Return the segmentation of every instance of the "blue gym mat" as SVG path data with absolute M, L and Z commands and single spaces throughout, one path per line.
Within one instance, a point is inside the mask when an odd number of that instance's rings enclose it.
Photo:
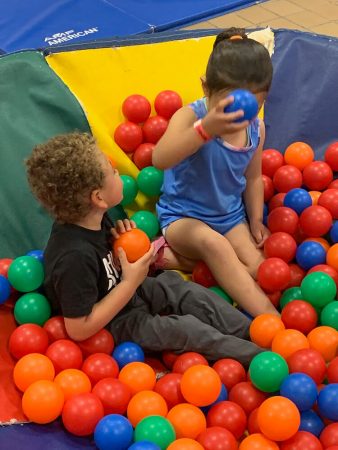
M 0 20 L 0 53 L 8 53 L 24 49 L 37 49 L 110 38 L 128 36 L 143 33 L 152 33 L 190 24 L 197 21 L 215 16 L 262 1 L 245 0 L 126 0 L 122 2 L 118 0 L 58 0 L 47 2 L 43 0 L 32 0 L 25 2 L 18 0 L 2 0 L 0 4 L 1 9 Z

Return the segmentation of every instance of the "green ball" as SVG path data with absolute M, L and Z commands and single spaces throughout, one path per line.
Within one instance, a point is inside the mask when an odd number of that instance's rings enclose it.
M 8 271 L 8 279 L 11 285 L 17 290 L 21 292 L 28 292 L 33 291 L 39 288 L 43 282 L 44 278 L 44 271 L 42 263 L 37 259 L 31 256 L 22 256 L 15 259 L 11 264 Z
M 255 356 L 252 360 L 249 369 L 250 377 L 253 384 L 259 389 L 264 392 L 273 392 L 278 391 L 284 379 L 288 376 L 289 372 L 288 366 L 284 358 L 275 352 L 265 351 Z
M 300 300 L 302 299 L 302 295 L 301 288 L 299 287 L 293 287 L 284 291 L 284 292 L 281 297 L 280 302 L 280 309 L 282 310 L 286 305 L 287 304 L 293 300 L 298 299 L 296 300 Z
M 31 292 L 21 296 L 16 303 L 14 309 L 14 314 L 16 321 L 20 324 L 33 323 L 38 325 L 43 326 L 46 321 L 50 318 L 51 314 L 51 308 L 49 303 L 45 296 L 41 294 L 35 292 Z
M 120 205 L 125 206 L 131 204 L 135 200 L 138 190 L 137 184 L 135 180 L 135 179 L 130 176 L 126 175 L 121 175 L 121 177 L 123 184 L 123 198 Z
M 163 182 L 163 171 L 156 168 L 152 166 L 145 168 L 141 170 L 137 178 L 137 182 L 139 190 L 145 194 L 149 196 L 159 196 L 161 191 L 161 187 Z
M 334 300 L 326 305 L 323 309 L 320 317 L 321 325 L 328 326 L 335 328 L 338 332 L 338 301 Z
M 130 219 L 134 221 L 136 224 L 137 228 L 141 229 L 142 230 L 148 235 L 149 239 L 153 239 L 157 234 L 159 231 L 160 227 L 159 222 L 155 214 L 151 213 L 152 212 L 141 210 L 143 211 L 139 211 L 132 215 Z
M 209 288 L 209 289 L 214 292 L 221 297 L 230 304 L 232 305 L 233 304 L 233 300 L 232 299 L 221 287 L 217 286 L 213 286 Z
M 337 291 L 335 282 L 333 280 L 329 275 L 323 272 L 314 272 L 307 275 L 303 280 L 301 284 L 301 288 L 303 299 L 310 303 L 310 304 L 316 308 L 322 308 L 329 303 L 334 299 Z
M 149 416 L 141 420 L 137 425 L 135 429 L 134 438 L 134 442 L 145 441 L 149 441 L 159 446 L 163 450 L 165 450 L 176 438 L 175 430 L 169 421 L 163 417 L 153 415 L 155 416 Z

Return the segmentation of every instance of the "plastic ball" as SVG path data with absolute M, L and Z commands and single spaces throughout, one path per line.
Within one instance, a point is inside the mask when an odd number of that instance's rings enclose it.
M 149 441 L 141 441 L 133 444 L 127 449 L 129 450 L 161 450 L 159 446 Z
M 194 352 L 187 352 L 178 356 L 174 363 L 172 371 L 176 373 L 180 373 L 182 374 L 191 367 L 198 365 L 203 365 L 208 366 L 208 363 L 204 356 L 198 353 Z
M 307 339 L 305 335 L 299 331 L 291 329 L 287 329 L 277 333 L 272 342 L 272 351 L 277 353 L 282 356 L 286 359 L 290 356 L 295 352 L 301 349 L 309 348 L 309 344 Z
M 320 191 L 309 191 L 309 195 L 310 195 L 312 200 L 312 204 L 313 206 L 318 204 L 319 197 L 321 196 L 322 192 Z
M 299 221 L 300 226 L 302 231 L 307 235 L 313 237 L 319 237 L 327 233 L 330 229 L 332 225 L 332 217 L 330 212 L 325 208 L 321 206 L 317 205 L 318 206 L 311 206 L 303 211 L 300 216 Z
M 306 186 L 311 190 L 321 191 L 325 189 L 333 180 L 333 174 L 332 170 L 328 164 L 322 161 L 313 161 L 304 169 L 303 174 L 303 181 Z
M 219 375 L 223 384 L 224 384 L 228 391 L 236 384 L 246 380 L 246 373 L 244 368 L 241 363 L 233 359 L 229 358 L 223 358 L 214 363 L 213 368 Z
M 196 440 L 188 438 L 181 438 L 179 439 L 178 439 L 172 443 L 166 448 L 169 450 L 203 450 L 203 449 L 202 445 L 197 442 Z
M 96 425 L 94 433 L 94 439 L 96 446 L 99 450 L 125 450 L 132 447 L 130 447 L 133 441 L 133 428 L 129 421 L 124 416 L 117 414 L 110 414 L 100 419 Z M 146 450 L 154 450 L 156 449 L 150 448 Z
M 114 139 L 116 143 L 121 149 L 127 153 L 131 153 L 142 143 L 143 139 L 142 128 L 135 123 L 128 121 L 117 126 L 114 133 Z
M 11 291 L 11 287 L 9 282 L 7 278 L 5 276 L 1 275 L 0 276 L 0 304 L 5 303 L 3 302 L 7 301 L 10 296 Z
M 199 434 L 206 430 L 206 421 L 205 417 L 203 413 L 197 406 L 186 403 L 182 403 L 173 407 L 168 413 L 167 418 L 174 428 L 176 434 L 176 438 L 187 438 L 196 439 Z
M 181 391 L 181 385 L 182 374 L 176 373 L 168 373 L 162 377 L 157 381 L 155 386 L 154 391 L 161 395 L 165 400 L 169 408 L 171 408 L 176 405 L 180 403 L 184 403 L 185 401 Z
M 245 114 L 234 122 L 242 122 L 246 120 L 250 121 L 255 118 L 258 112 L 258 103 L 256 97 L 249 91 L 241 89 L 233 90 L 229 95 L 234 97 L 234 102 L 224 108 L 224 113 L 229 113 L 234 112 L 242 109 Z
M 40 353 L 44 354 L 48 346 L 48 335 L 46 331 L 41 327 L 35 324 L 23 324 L 15 329 L 12 333 L 9 340 L 9 351 L 17 360 L 24 356 L 30 353 Z
M 226 429 L 222 427 L 214 426 L 216 427 L 209 427 L 203 432 L 198 436 L 197 441 L 202 445 L 205 450 L 238 450 L 238 444 L 235 438 L 231 432 Z
M 163 183 L 163 171 L 156 168 L 152 166 L 145 168 L 141 170 L 137 177 L 137 183 L 140 191 L 149 196 L 156 196 L 160 195 L 162 183 Z
M 210 270 L 206 264 L 202 261 L 199 261 L 194 268 L 192 274 L 192 280 L 196 283 L 200 284 L 203 286 L 208 288 L 217 285 L 217 281 L 214 278 Z
M 296 212 L 290 208 L 284 207 L 280 207 L 273 209 L 270 213 L 268 217 L 268 227 L 271 233 L 282 232 L 287 233 L 291 235 L 295 234 L 298 226 L 298 220 L 299 222 L 298 216 Z
M 305 431 L 299 431 L 289 439 L 281 443 L 280 449 L 283 450 L 324 450 L 320 442 L 317 437 L 310 433 Z
M 114 244 L 113 245 L 115 254 L 118 255 L 118 248 L 121 247 L 125 251 L 127 258 L 129 262 L 135 262 L 145 254 L 150 248 L 150 240 L 145 232 L 136 228 L 121 234 L 119 238 L 114 240 Z
M 13 287 L 17 290 L 21 292 L 29 292 L 38 289 L 41 285 L 44 279 L 44 270 L 41 262 L 37 259 L 31 256 L 22 256 L 13 260 L 8 270 L 8 280 Z
M 292 236 L 287 233 L 282 232 L 278 232 L 270 235 L 267 239 L 264 244 L 264 253 L 267 258 L 276 257 L 281 259 L 286 262 L 290 262 L 294 258 L 296 254 L 297 246 L 296 242 Z
M 16 303 L 14 309 L 14 315 L 16 320 L 19 324 L 30 323 L 34 323 L 42 326 L 49 318 L 51 314 L 51 308 L 49 303 L 45 296 L 36 292 L 32 292 L 22 295 Z
M 247 420 L 246 415 L 243 409 L 237 404 L 231 401 L 222 401 L 212 407 L 209 411 L 207 415 L 207 423 L 208 427 L 220 426 L 226 429 L 232 433 L 236 439 L 241 438 L 244 433 L 246 429 L 247 424 Z
M 312 148 L 307 144 L 303 142 L 295 142 L 290 144 L 285 151 L 284 156 L 285 162 L 292 165 L 296 167 L 300 170 L 302 170 L 309 164 L 314 160 L 314 152 Z
M 279 448 L 277 444 L 264 436 L 263 434 L 259 433 L 255 433 L 248 436 L 240 443 L 239 450 L 278 450 Z
M 102 353 L 111 354 L 114 348 L 114 342 L 113 338 L 111 334 L 108 330 L 102 329 L 89 338 L 83 341 L 77 342 L 82 351 L 84 356 L 87 356 L 94 353 Z
M 284 199 L 286 195 L 286 193 L 277 193 L 271 198 L 268 204 L 268 208 L 269 212 L 279 207 L 283 207 L 284 203 Z
M 286 328 L 293 329 L 297 330 L 306 335 L 313 329 L 316 327 L 318 320 L 317 312 L 313 306 L 307 302 L 300 300 L 293 300 L 284 307 L 282 311 L 281 318 Z
M 286 262 L 279 258 L 274 257 L 266 259 L 263 263 L 261 263 L 258 269 L 257 278 L 259 284 L 265 291 L 272 292 L 284 289 L 288 284 L 290 280 L 291 276 L 289 267 Z
M 287 364 L 283 357 L 276 353 L 275 352 L 265 351 L 254 357 L 250 363 L 249 370 L 250 378 L 255 387 L 264 392 L 274 392 L 278 390 L 283 380 L 287 377 L 289 372 Z
M 51 343 L 57 340 L 62 339 L 68 339 L 68 335 L 65 326 L 64 321 L 64 317 L 62 316 L 53 316 L 44 323 L 43 328 L 47 333 L 50 344 Z
M 296 287 L 300 286 L 300 285 L 306 274 L 306 272 L 297 264 L 291 263 L 289 265 L 291 277 L 291 279 L 287 287 L 287 288 Z
M 16 364 L 14 368 L 13 375 L 14 382 L 18 389 L 23 392 L 32 384 L 37 381 L 46 380 L 53 381 L 55 375 L 55 371 L 52 363 L 50 359 L 44 355 L 37 353 L 31 353 L 22 357 Z
M 162 396 L 156 392 L 144 390 L 135 394 L 130 401 L 127 408 L 127 415 L 128 419 L 134 428 L 145 417 L 157 415 L 158 416 L 166 417 L 168 412 L 168 408 L 166 402 Z
M 41 262 L 42 264 L 44 261 L 44 254 L 43 250 L 31 250 L 25 255 L 27 256 L 31 256 L 35 258 Z
M 219 395 L 215 401 L 209 405 L 204 407 L 201 407 L 201 409 L 205 415 L 207 414 L 212 407 L 222 401 L 224 401 L 228 400 L 228 393 L 226 388 L 223 384 L 221 386 L 221 390 Z
M 125 206 L 130 205 L 135 199 L 138 192 L 138 189 L 136 181 L 133 177 L 126 175 L 120 175 L 123 185 L 123 198 L 120 205 Z
M 304 240 L 303 242 L 307 242 L 309 241 L 316 242 L 320 244 L 321 244 L 325 251 L 326 253 L 329 250 L 330 246 L 330 245 L 327 240 L 321 237 L 312 237 Z
M 83 362 L 81 370 L 88 376 L 92 384 L 93 385 L 99 381 L 105 378 L 116 378 L 119 372 L 119 368 L 117 363 L 114 358 L 104 353 L 95 353 L 97 354 L 89 355 Z
M 134 437 L 135 442 L 144 441 L 149 441 L 154 443 L 159 446 L 161 450 L 165 450 L 176 438 L 175 430 L 171 423 L 167 419 L 160 416 L 151 416 L 143 419 L 136 427 Z
M 66 400 L 70 398 L 79 394 L 88 393 L 91 391 L 91 383 L 88 377 L 85 373 L 80 370 L 76 369 L 66 369 L 62 371 L 55 377 L 54 382 L 60 387 L 63 392 L 65 399 Z
M 141 170 L 146 167 L 152 166 L 152 155 L 155 145 L 151 143 L 141 143 L 137 148 L 133 154 L 133 160 L 138 169 Z
M 281 318 L 274 314 L 265 313 L 258 316 L 253 320 L 250 326 L 250 337 L 253 342 L 257 345 L 264 348 L 270 348 L 274 337 L 278 332 L 285 329 L 284 323 L 282 322 Z
M 330 232 L 330 236 L 331 240 L 334 244 L 338 242 L 338 221 L 337 221 L 335 222 L 334 222 L 331 228 Z M 336 191 L 338 192 L 337 188 Z
M 254 410 L 259 407 L 262 402 L 267 398 L 267 394 L 259 390 L 250 382 L 241 382 L 234 386 L 231 390 L 229 394 L 229 400 L 241 406 L 244 411 L 248 415 Z
M 320 264 L 324 264 L 326 260 L 326 251 L 320 243 L 312 241 L 305 241 L 300 244 L 297 249 L 296 255 L 296 259 L 299 266 L 305 270 L 308 270 L 315 266 Z
M 3 258 L 1 259 L 0 260 L 0 275 L 4 276 L 6 279 L 8 276 L 8 271 L 9 267 L 13 261 L 13 259 L 7 258 Z
M 310 206 L 312 206 L 312 199 L 310 195 L 306 190 L 299 188 L 294 188 L 296 189 L 292 189 L 285 195 L 284 202 L 284 206 L 293 209 L 297 214 L 301 214 L 301 212 L 305 209 Z
M 320 436 L 320 440 L 325 449 L 327 450 L 328 447 L 336 445 L 338 446 L 338 423 L 332 423 L 325 427 L 323 431 Z
M 265 175 L 262 175 L 263 186 L 264 196 L 264 202 L 267 202 L 273 197 L 274 193 L 274 186 L 272 181 L 271 178 Z
M 61 414 L 64 403 L 64 396 L 62 391 L 56 384 L 49 380 L 40 380 L 31 384 L 23 394 L 22 403 L 22 408 L 23 412 L 30 422 L 31 421 L 40 424 L 45 424 L 54 421 Z
M 97 424 L 104 417 L 104 410 L 101 402 L 93 393 L 82 393 L 74 396 L 65 401 L 62 413 L 62 421 L 67 431 L 77 436 L 87 436 L 93 433 Z
M 137 344 L 133 342 L 126 341 L 116 346 L 113 353 L 113 357 L 117 362 L 120 369 L 131 362 L 144 362 L 145 357 L 142 348 Z
M 287 361 L 289 367 L 290 373 L 296 373 L 300 372 L 306 374 L 312 378 L 317 385 L 321 383 L 324 379 L 326 374 L 326 364 L 324 359 L 320 352 L 316 350 L 309 348 L 311 349 L 305 349 L 299 350 L 290 356 Z
M 336 295 L 337 289 L 335 283 L 331 277 L 327 273 L 321 272 L 312 272 L 306 276 L 303 280 L 301 284 L 302 297 L 316 308 L 321 308 L 332 301 Z
M 320 319 L 320 321 L 322 325 L 331 327 L 338 331 L 338 301 L 334 300 L 326 305 L 321 312 Z
M 80 369 L 82 364 L 83 358 L 81 350 L 77 344 L 69 340 L 62 339 L 54 342 L 48 347 L 46 351 L 46 355 L 52 362 L 54 366 L 56 374 L 63 370 L 71 368 Z
M 127 410 L 128 405 L 131 398 L 131 392 L 128 386 L 123 383 L 115 378 L 104 378 L 96 383 L 92 391 L 101 401 L 104 408 L 105 415 L 112 414 L 124 414 Z
M 338 244 L 333 244 L 335 245 L 331 246 L 327 253 L 327 259 L 326 261 L 328 265 L 332 267 L 337 271 L 338 271 Z
M 185 371 L 181 380 L 181 392 L 186 401 L 197 406 L 206 406 L 216 401 L 220 393 L 222 384 L 219 376 L 215 370 L 208 366 L 204 365 L 194 365 Z
M 175 112 L 182 107 L 183 104 L 182 99 L 178 93 L 174 91 L 170 90 L 164 90 L 159 93 L 156 97 L 154 101 L 154 106 L 156 111 L 158 115 L 168 120 L 172 117 Z
M 325 152 L 325 162 L 330 166 L 333 171 L 338 171 L 338 142 L 332 142 L 327 148 Z
M 282 192 L 287 193 L 291 190 L 296 188 L 300 188 L 302 184 L 302 174 L 300 170 L 293 166 L 289 165 L 285 165 L 277 169 L 273 177 L 273 183 L 275 188 L 278 192 Z
M 127 385 L 130 389 L 133 395 L 143 390 L 153 390 L 156 382 L 156 378 L 155 371 L 148 365 L 142 362 L 132 362 L 123 367 L 120 372 L 118 377 L 120 381 Z
M 326 386 L 319 392 L 318 399 L 318 408 L 321 415 L 327 419 L 337 422 L 338 420 L 338 407 L 337 409 L 338 401 L 338 383 L 333 383 Z
M 140 229 L 146 233 L 150 240 L 154 238 L 158 234 L 160 227 L 159 222 L 155 214 L 149 211 L 138 211 L 129 218 L 136 223 L 137 228 Z
M 328 326 L 321 326 L 315 328 L 309 333 L 307 337 L 311 348 L 319 351 L 327 362 L 331 361 L 335 357 L 337 352 L 338 340 L 338 333 L 335 329 Z
M 289 288 L 284 291 L 281 297 L 280 302 L 280 308 L 283 309 L 286 305 L 287 304 L 294 300 L 298 299 L 302 299 L 302 293 L 300 287 L 296 286 L 296 287 Z
M 334 219 L 338 219 L 338 190 L 336 189 L 326 189 L 321 195 L 318 200 L 318 205 L 319 205 L 327 209 L 331 214 L 333 218 Z
M 147 98 L 141 95 L 134 94 L 127 97 L 124 101 L 122 105 L 122 111 L 127 120 L 131 122 L 138 123 L 136 124 L 145 122 L 148 118 L 151 112 L 151 105 Z
M 313 411 L 311 410 L 306 410 L 301 412 L 301 423 L 299 429 L 299 431 L 305 431 L 310 433 L 317 437 L 319 436 L 324 427 L 324 424 L 320 417 Z
M 317 386 L 311 377 L 303 373 L 293 373 L 286 377 L 283 381 L 280 388 L 280 395 L 289 399 L 295 404 L 300 411 L 305 411 L 311 409 L 316 401 L 317 397 Z
M 162 136 L 166 130 L 168 126 L 168 121 L 164 117 L 158 116 L 149 117 L 145 122 L 143 126 L 143 131 L 144 141 L 150 143 L 156 144 Z
M 277 150 L 273 149 L 267 149 L 262 152 L 262 174 L 263 174 L 271 178 L 279 167 L 281 167 L 284 163 L 284 158 L 282 154 Z

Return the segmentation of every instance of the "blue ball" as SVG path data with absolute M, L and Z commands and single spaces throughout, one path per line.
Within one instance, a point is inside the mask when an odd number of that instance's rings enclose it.
M 211 404 L 207 406 L 199 408 L 205 413 L 203 414 L 207 414 L 210 409 L 216 404 L 222 401 L 226 401 L 228 398 L 228 393 L 226 388 L 225 385 L 222 384 L 221 391 L 217 399 Z
M 11 287 L 9 282 L 7 278 L 2 275 L 0 275 L 0 304 L 4 303 L 9 297 L 10 295 Z
M 326 263 L 326 252 L 324 248 L 320 243 L 313 241 L 307 241 L 300 244 L 297 249 L 296 256 L 296 260 L 299 266 L 305 270 L 308 270 L 317 265 Z
M 320 418 L 314 411 L 310 410 L 309 411 L 305 411 L 301 413 L 301 421 L 299 429 L 299 431 L 306 431 L 318 437 L 325 426 L 323 422 Z
M 335 221 L 332 227 L 331 228 L 330 233 L 330 237 L 333 243 L 337 243 L 338 241 L 338 221 Z
M 282 383 L 280 389 L 280 395 L 285 397 L 291 400 L 297 407 L 301 411 L 305 411 L 311 409 L 317 399 L 318 392 L 317 391 L 317 387 L 315 383 L 311 377 L 303 373 L 294 373 L 287 376 Z
M 144 352 L 141 347 L 137 344 L 132 342 L 127 341 L 118 345 L 114 350 L 112 355 L 118 364 L 120 369 L 129 363 L 134 362 L 144 362 L 145 358 Z
M 32 250 L 25 255 L 27 256 L 31 256 L 37 259 L 42 263 L 44 262 L 44 252 L 41 250 Z
M 246 120 L 250 121 L 255 118 L 258 112 L 258 103 L 256 97 L 249 91 L 241 89 L 233 90 L 229 95 L 234 97 L 234 102 L 230 105 L 229 105 L 224 108 L 224 112 L 227 113 L 234 112 L 240 110 L 244 110 L 244 116 L 236 120 L 235 122 L 242 122 Z
M 320 392 L 318 398 L 318 406 L 320 414 L 324 417 L 330 420 L 334 421 L 338 421 L 338 383 L 332 383 L 323 388 Z
M 136 442 L 130 446 L 128 450 L 161 450 L 161 448 L 157 445 L 156 444 L 149 441 L 138 441 L 140 442 Z
M 133 438 L 133 428 L 130 422 L 124 416 L 117 414 L 110 414 L 101 419 L 96 426 L 94 433 L 94 441 L 99 450 L 126 450 L 132 444 Z
M 283 203 L 285 207 L 288 207 L 294 210 L 297 214 L 301 214 L 303 210 L 310 206 L 312 206 L 312 199 L 309 193 L 304 189 L 298 188 L 294 188 L 289 191 L 286 195 Z

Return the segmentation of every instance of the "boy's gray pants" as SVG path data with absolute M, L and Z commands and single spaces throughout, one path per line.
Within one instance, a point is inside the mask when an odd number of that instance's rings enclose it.
M 217 360 L 221 358 L 235 358 L 247 367 L 252 358 L 263 350 L 252 342 L 248 341 L 250 321 L 247 317 L 212 291 L 192 282 L 186 282 L 176 272 L 167 271 L 154 278 L 148 277 L 138 289 L 135 295 L 128 304 L 107 326 L 114 338 L 116 345 L 125 341 L 132 341 L 137 343 L 146 351 L 156 351 L 171 350 L 177 353 L 192 351 L 201 353 L 209 360 Z

